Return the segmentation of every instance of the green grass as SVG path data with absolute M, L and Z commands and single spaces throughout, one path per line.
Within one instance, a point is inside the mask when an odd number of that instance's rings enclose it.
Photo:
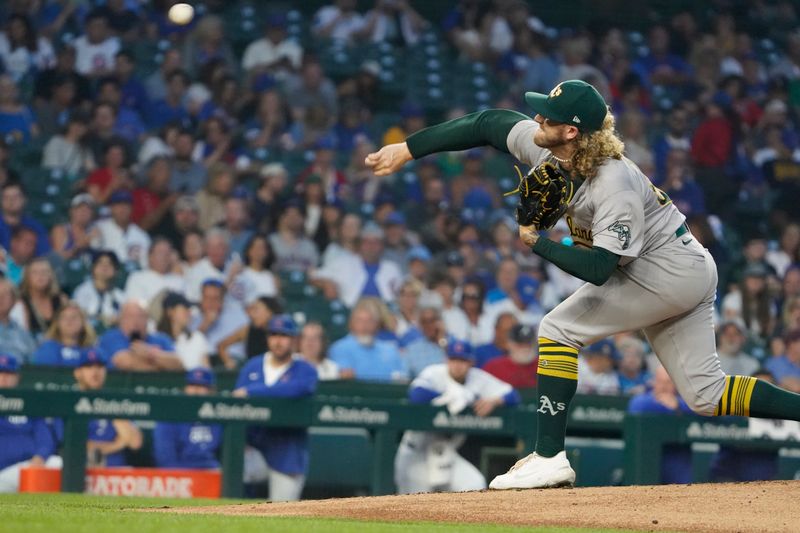
M 622 531 L 609 529 L 599 530 L 543 527 L 539 528 L 512 528 L 488 525 L 366 522 L 333 519 L 289 518 L 172 514 L 166 513 L 140 513 L 133 509 L 147 508 L 254 503 L 253 501 L 227 500 L 189 500 L 85 496 L 70 494 L 48 494 L 42 495 L 23 494 L 19 495 L 0 495 L 0 530 L 4 533 L 77 533 L 168 533 L 175 532 L 198 533 L 213 532 L 238 533 L 366 533 L 389 532 L 418 533 L 467 533 L 511 531 L 515 533 L 609 533 Z

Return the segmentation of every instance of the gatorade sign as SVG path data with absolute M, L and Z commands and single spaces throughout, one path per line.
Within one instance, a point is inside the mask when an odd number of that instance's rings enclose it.
M 217 470 L 180 470 L 137 468 L 91 468 L 86 470 L 86 494 L 113 496 L 132 496 L 182 498 L 219 498 L 221 487 L 221 473 Z

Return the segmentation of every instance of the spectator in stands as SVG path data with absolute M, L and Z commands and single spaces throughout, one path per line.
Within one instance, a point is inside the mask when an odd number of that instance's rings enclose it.
M 87 448 L 88 459 L 87 466 L 92 467 L 117 467 L 128 466 L 125 451 L 140 449 L 143 443 L 142 433 L 132 421 L 123 419 L 91 419 L 89 422 Z M 93 391 L 103 389 L 107 373 L 107 361 L 99 350 L 89 349 L 81 352 L 79 362 L 73 373 L 80 391 Z
M 98 250 L 93 254 L 91 266 L 90 277 L 78 286 L 73 293 L 73 299 L 82 310 L 95 328 L 104 330 L 117 324 L 120 309 L 126 299 L 122 290 L 114 285 L 114 281 L 121 265 L 114 252 L 107 250 Z
M 174 48 L 170 48 L 164 52 L 162 61 L 157 70 L 148 76 L 145 80 L 145 88 L 150 102 L 165 100 L 168 94 L 168 80 L 171 73 L 181 68 L 182 62 L 182 55 L 179 49 Z
M 210 166 L 208 173 L 208 181 L 205 187 L 197 193 L 196 197 L 199 209 L 200 228 L 205 231 L 223 222 L 225 217 L 225 202 L 235 187 L 235 178 L 234 169 L 226 163 L 218 162 Z
M 184 268 L 183 272 L 186 288 L 185 292 L 190 301 L 197 301 L 200 299 L 201 285 L 210 279 L 218 280 L 227 286 L 228 279 L 232 279 L 234 267 L 234 260 L 229 260 L 229 246 L 226 232 L 217 228 L 212 228 L 205 235 L 205 256 L 189 268 Z
M 39 129 L 32 113 L 28 107 L 20 102 L 17 86 L 8 74 L 0 74 L 0 134 L 6 143 L 10 145 L 23 144 L 39 135 Z
M 245 247 L 255 234 L 251 226 L 250 213 L 250 204 L 247 191 L 243 189 L 237 189 L 230 197 L 225 200 L 224 207 L 224 219 L 219 225 L 223 230 L 227 232 L 232 256 L 241 256 L 244 252 Z
M 354 259 L 358 257 L 358 251 L 359 237 L 362 227 L 362 220 L 357 214 L 349 213 L 343 216 L 338 226 L 337 234 L 333 240 L 325 249 L 322 258 L 322 268 L 326 269 L 337 261 L 340 256 L 348 256 Z
M 149 107 L 149 113 L 146 114 L 145 121 L 148 128 L 160 128 L 172 122 L 182 123 L 186 121 L 190 118 L 186 107 L 184 98 L 191 81 L 188 74 L 184 70 L 176 69 L 169 72 L 166 76 L 166 95 L 161 99 L 153 99 Z
M 200 331 L 205 335 L 211 347 L 211 353 L 219 352 L 219 344 L 226 338 L 247 324 L 247 316 L 238 303 L 226 298 L 226 285 L 217 278 L 209 278 L 202 283 L 200 292 L 201 296 L 198 308 L 199 312 L 192 320 L 191 331 Z M 241 350 L 230 350 L 232 358 L 243 359 L 243 355 Z M 233 368 L 232 364 L 223 360 L 228 368 Z
M 663 366 L 659 366 L 654 372 L 651 390 L 634 396 L 628 405 L 628 413 L 635 414 L 692 415 L 692 411 L 678 394 L 672 381 Z M 690 445 L 669 444 L 664 446 L 660 468 L 661 483 L 668 484 L 685 484 L 692 482 L 692 457 Z
M 277 315 L 270 320 L 268 328 L 269 336 L 268 341 L 269 351 L 262 356 L 251 359 L 240 371 L 233 395 L 237 397 L 257 397 L 302 398 L 311 396 L 316 390 L 318 379 L 315 368 L 295 355 L 293 348 L 298 332 L 297 324 L 287 315 Z M 309 462 L 307 429 L 303 428 L 297 429 L 268 429 L 261 426 L 248 428 L 244 463 L 245 483 L 258 483 L 269 482 L 269 500 L 274 501 L 290 501 L 299 499 L 304 485 Z
M 301 329 L 298 345 L 298 351 L 300 356 L 307 362 L 317 369 L 319 381 L 336 380 L 340 379 L 340 371 L 338 365 L 326 356 L 327 352 L 327 342 L 324 328 L 319 322 L 308 322 Z
M 56 455 L 57 444 L 54 439 L 53 433 L 43 418 L 23 416 L 6 416 L 0 418 L 0 493 L 11 493 L 19 491 L 20 469 L 28 467 L 44 466 L 57 468 L 62 466 L 61 458 Z M 0 389 L 8 389 L 17 387 L 19 383 L 19 362 L 14 356 L 7 353 L 0 353 Z
M 44 255 L 50 251 L 47 231 L 43 225 L 31 216 L 25 214 L 26 198 L 23 187 L 20 183 L 13 181 L 7 181 L 0 188 L 0 241 L 0 247 L 9 251 L 12 231 L 19 226 L 30 228 L 36 234 L 35 256 Z
M 278 295 L 278 280 L 271 270 L 275 258 L 267 237 L 261 234 L 255 234 L 247 241 L 243 251 L 244 268 L 233 280 L 229 288 L 230 296 L 242 303 L 261 296 L 274 297 Z
M 129 270 L 147 267 L 147 256 L 151 241 L 150 237 L 139 227 L 131 221 L 133 196 L 128 190 L 119 190 L 111 195 L 107 200 L 110 207 L 110 218 L 99 221 L 96 226 L 99 234 L 97 238 L 92 241 L 92 248 L 112 250 L 116 255 L 118 260 Z
M 396 324 L 394 331 L 397 337 L 401 342 L 404 345 L 421 337 L 419 318 L 420 308 L 420 299 L 424 291 L 425 287 L 419 280 L 411 278 L 406 278 L 401 284 L 397 292 L 396 299 L 396 309 L 394 313 Z
M 689 126 L 689 116 L 687 110 L 682 106 L 678 105 L 671 110 L 667 116 L 666 123 L 666 130 L 661 134 L 656 136 L 653 145 L 654 160 L 656 167 L 655 183 L 660 185 L 666 178 L 666 167 L 669 154 L 673 151 L 677 150 L 686 153 L 690 152 L 691 148 L 691 138 Z
M 304 233 L 304 212 L 299 202 L 291 201 L 285 204 L 278 219 L 277 230 L 269 236 L 269 242 L 275 254 L 276 260 L 273 267 L 279 272 L 294 271 L 307 272 L 317 266 L 319 262 L 319 253 L 314 242 L 306 237 Z
M 54 80 L 51 96 L 48 100 L 42 99 L 33 102 L 33 111 L 39 128 L 43 138 L 48 139 L 65 127 L 70 114 L 74 113 L 73 108 L 75 97 L 75 83 L 69 76 L 61 75 Z
M 250 147 L 255 149 L 264 148 L 278 148 L 286 145 L 288 129 L 291 123 L 290 109 L 283 96 L 276 87 L 261 91 L 257 98 L 255 116 L 245 123 L 245 129 L 244 136 Z
M 727 216 L 729 204 L 735 203 L 738 186 L 733 176 L 728 175 L 726 168 L 730 161 L 734 146 L 734 127 L 728 116 L 730 110 L 729 103 L 726 98 L 718 95 L 715 99 L 705 104 L 703 119 L 695 130 L 692 139 L 691 155 L 695 165 L 697 182 L 703 189 L 709 211 Z
M 77 176 L 94 169 L 94 161 L 90 150 L 82 142 L 88 131 L 88 123 L 86 115 L 78 111 L 68 113 L 62 134 L 56 134 L 50 138 L 44 148 L 42 159 L 42 167 L 52 169 L 59 169 L 70 175 Z
M 272 317 L 282 313 L 281 304 L 274 298 L 266 296 L 260 296 L 249 300 L 246 311 L 250 322 L 240 328 L 220 341 L 217 347 L 219 357 L 226 368 L 233 369 L 237 367 L 237 361 L 230 352 L 229 348 L 240 343 L 244 343 L 244 359 L 248 360 L 254 357 L 262 355 L 267 351 L 267 326 Z
M 20 361 L 24 362 L 29 361 L 35 350 L 37 345 L 30 333 L 16 322 L 11 316 L 11 310 L 15 305 L 17 298 L 16 290 L 13 284 L 8 280 L 0 277 L 0 344 L 4 353 L 10 354 Z
M 33 356 L 33 363 L 38 365 L 61 366 L 73 367 L 78 365 L 81 351 L 93 347 L 97 339 L 94 330 L 81 309 L 75 302 L 69 302 L 58 310 L 52 324 L 48 330 L 44 342 L 40 344 Z
M 619 356 L 612 340 L 604 339 L 582 348 L 578 363 L 579 378 L 578 383 L 578 392 L 584 394 L 616 395 L 620 393 L 620 382 L 614 367 L 615 361 Z
M 654 155 L 650 149 L 647 137 L 648 120 L 643 112 L 636 110 L 627 110 L 619 116 L 619 130 L 621 137 L 625 144 L 625 155 L 639 167 L 646 176 L 653 176 L 655 173 L 655 168 Z
M 120 190 L 130 190 L 135 185 L 130 174 L 127 147 L 122 141 L 110 141 L 103 150 L 103 165 L 92 172 L 88 177 L 86 182 L 87 190 L 99 205 L 105 205 L 111 195 Z
M 35 257 L 35 252 L 37 245 L 37 236 L 33 229 L 26 226 L 20 225 L 12 230 L 10 246 L 8 251 L 5 255 L 5 263 L 1 269 L 5 276 L 17 286 L 21 284 L 25 269 Z
M 92 196 L 87 193 L 80 193 L 70 201 L 69 219 L 66 223 L 53 226 L 50 237 L 52 243 L 53 251 L 63 259 L 67 260 L 85 253 L 89 251 L 92 239 L 97 238 L 97 230 L 93 227 L 95 202 Z
M 11 75 L 15 83 L 19 82 L 27 75 L 45 70 L 55 65 L 55 56 L 50 40 L 43 36 L 38 36 L 30 19 L 26 16 L 19 14 L 13 14 L 7 19 L 5 31 L 0 32 L 0 59 L 5 66 L 6 71 Z
M 183 277 L 176 272 L 177 264 L 177 255 L 168 240 L 159 237 L 154 240 L 148 252 L 148 268 L 129 274 L 125 286 L 126 300 L 137 299 L 147 306 L 163 291 L 177 292 L 181 294 L 185 292 L 185 282 Z M 198 365 L 192 365 L 185 368 L 192 368 Z
M 617 341 L 616 345 L 619 355 L 617 372 L 621 393 L 628 395 L 634 395 L 644 393 L 651 378 L 647 370 L 645 355 L 646 346 L 642 341 L 631 335 L 626 335 Z
M 38 342 L 48 330 L 60 308 L 66 303 L 66 299 L 59 286 L 51 265 L 46 258 L 36 258 L 26 265 L 19 288 L 19 300 L 12 314 L 21 326 L 31 333 Z
M 502 381 L 509 384 L 516 389 L 532 388 L 536 387 L 537 379 L 538 355 L 538 348 L 536 344 L 536 329 L 530 326 L 518 324 L 511 329 L 508 338 L 508 351 L 507 355 L 498 356 L 490 360 L 483 366 L 483 370 Z
M 259 171 L 260 183 L 257 187 L 253 209 L 253 220 L 258 221 L 256 229 L 261 232 L 268 233 L 274 230 L 277 224 L 279 203 L 280 205 L 289 189 L 288 172 L 284 165 L 280 163 L 270 163 L 263 166 Z
M 706 207 L 703 192 L 695 180 L 692 170 L 688 152 L 680 149 L 672 149 L 667 156 L 666 167 L 664 181 L 661 185 L 662 190 L 687 217 L 706 213 Z
M 210 368 L 210 347 L 207 340 L 202 332 L 189 330 L 192 319 L 191 312 L 192 304 L 179 292 L 168 292 L 162 300 L 162 314 L 157 327 L 158 331 L 170 338 L 174 346 L 175 353 L 185 369 L 195 369 L 199 367 Z
M 217 456 L 222 440 L 222 426 L 218 424 L 210 424 L 200 421 L 193 422 L 157 422 L 153 434 L 153 449 L 156 466 L 162 468 L 193 469 L 218 469 L 220 465 Z M 184 394 L 191 396 L 206 396 L 214 393 L 216 380 L 212 371 L 205 367 L 191 368 L 186 374 L 184 389 Z
M 760 366 L 759 361 L 744 351 L 744 349 L 747 339 L 745 326 L 741 321 L 733 320 L 728 320 L 719 325 L 717 329 L 717 351 L 720 361 L 720 365 L 723 371 L 728 375 L 737 375 L 748 376 L 753 375 Z
M 213 15 L 207 15 L 201 18 L 185 42 L 184 55 L 184 66 L 189 72 L 196 73 L 209 63 L 216 60 L 223 62 L 229 72 L 237 72 L 237 63 L 232 48 L 224 33 L 224 24 L 220 17 Z
M 430 286 L 431 290 L 441 298 L 442 307 L 441 312 L 447 334 L 459 339 L 465 339 L 469 338 L 469 320 L 465 312 L 456 304 L 455 299 L 456 292 L 458 288 L 454 279 L 450 276 L 444 273 L 435 274 L 431 277 Z
M 294 40 L 289 38 L 286 30 L 287 18 L 284 13 L 276 13 L 268 16 L 264 28 L 264 36 L 250 43 L 245 50 L 242 60 L 242 68 L 252 79 L 264 72 L 268 72 L 280 78 L 284 78 L 290 73 L 294 73 L 300 68 L 303 57 L 303 48 Z
M 383 134 L 382 139 L 383 146 L 394 142 L 401 142 L 410 135 L 426 127 L 426 119 L 424 110 L 418 103 L 408 101 L 402 104 L 400 111 L 401 122 L 387 129 Z M 425 198 L 428 199 L 428 193 Z
M 103 358 L 111 368 L 126 371 L 171 371 L 184 370 L 181 361 L 174 352 L 174 346 L 170 339 L 161 333 L 148 333 L 148 316 L 141 304 L 135 301 L 128 301 L 121 307 L 118 326 L 105 332 L 100 338 L 98 344 L 98 349 Z
M 367 12 L 363 20 L 363 26 L 360 32 L 367 41 L 374 43 L 386 42 L 403 46 L 413 46 L 419 42 L 421 33 L 426 27 L 428 23 L 412 6 L 408 0 L 378 0 L 374 8 Z
M 169 191 L 170 174 L 171 170 L 169 159 L 163 156 L 155 156 L 148 162 L 146 169 L 146 175 L 147 181 L 145 185 L 133 190 L 132 220 L 144 230 L 149 232 L 158 227 L 162 224 L 179 197 L 178 193 Z
M 411 378 L 415 378 L 428 366 L 445 362 L 445 348 L 448 341 L 447 333 L 440 309 L 432 306 L 419 309 L 419 324 L 422 336 L 404 346 L 403 357 Z
M 195 141 L 192 132 L 188 130 L 180 130 L 175 139 L 174 156 L 172 163 L 170 182 L 170 190 L 176 192 L 183 194 L 195 194 L 200 192 L 206 185 L 208 176 L 206 168 L 200 163 L 192 159 Z M 224 167 L 217 167 L 217 172 Z
M 56 53 L 55 67 L 38 72 L 35 80 L 34 93 L 34 100 L 41 101 L 52 99 L 53 87 L 59 78 L 66 77 L 73 82 L 75 89 L 74 99 L 71 104 L 78 105 L 87 102 L 91 96 L 91 86 L 88 79 L 76 71 L 76 50 L 72 43 L 64 43 Z
M 649 85 L 661 85 L 680 86 L 686 84 L 692 73 L 691 68 L 683 59 L 670 51 L 670 35 L 666 27 L 659 25 L 655 25 L 650 28 L 648 38 L 648 54 L 637 61 L 632 65 L 632 70 L 639 75 L 642 81 Z
M 121 104 L 138 113 L 139 117 L 143 117 L 148 105 L 148 96 L 144 85 L 138 78 L 135 73 L 136 67 L 136 61 L 134 56 L 129 50 L 122 50 L 115 55 L 115 78 L 119 82 L 121 93 Z
M 174 160 L 176 141 L 181 130 L 181 125 L 177 123 L 173 122 L 167 124 L 158 130 L 152 130 L 144 139 L 141 143 L 137 155 L 137 163 L 140 168 L 145 168 L 152 159 L 159 156 L 168 158 L 172 164 Z
M 73 44 L 76 51 L 76 71 L 91 78 L 97 78 L 113 74 L 116 53 L 120 50 L 119 39 L 111 34 L 106 15 L 97 10 L 89 12 L 84 21 L 85 34 L 77 38 Z
M 183 250 L 186 237 L 193 233 L 200 233 L 202 238 L 202 232 L 199 226 L 199 207 L 194 196 L 186 195 L 182 195 L 177 198 L 171 210 L 158 227 L 153 231 L 158 235 L 165 237 L 171 242 L 174 248 Z
M 494 321 L 494 334 L 487 337 L 491 339 L 491 342 L 477 347 L 475 351 L 476 361 L 476 366 L 480 368 L 494 358 L 508 354 L 508 337 L 510 332 L 519 322 L 514 314 L 510 312 L 500 312 Z M 480 320 L 485 328 L 489 320 L 485 319 Z M 483 333 L 481 334 L 485 339 L 487 334 Z
M 408 396 L 411 403 L 445 406 L 451 415 L 462 413 L 468 407 L 479 417 L 489 416 L 498 407 L 505 405 L 517 405 L 520 401 L 519 394 L 509 385 L 481 370 L 473 367 L 475 359 L 471 346 L 463 341 L 453 340 L 446 345 L 447 362 L 429 366 L 411 383 Z M 457 450 L 465 440 L 465 435 L 405 431 L 395 459 L 395 480 L 399 492 L 404 494 L 417 492 L 483 490 L 486 486 L 486 481 L 480 471 L 458 454 Z
M 467 318 L 468 322 L 467 334 L 463 337 L 472 344 L 479 347 L 476 350 L 476 358 L 480 346 L 493 340 L 493 334 L 490 328 L 497 324 L 487 327 L 487 321 L 483 312 L 483 304 L 485 297 L 485 289 L 483 284 L 477 279 L 468 280 L 462 285 L 461 300 L 460 306 Z
M 611 96 L 608 78 L 600 69 L 590 63 L 593 45 L 592 39 L 587 33 L 576 36 L 565 37 L 561 40 L 560 49 L 562 56 L 562 63 L 559 70 L 559 81 L 571 79 L 579 79 L 584 80 L 594 85 L 607 102 L 611 100 Z
M 795 330 L 787 333 L 784 338 L 785 350 L 783 354 L 769 358 L 765 364 L 766 369 L 774 376 L 774 381 L 782 388 L 795 392 L 800 392 L 800 330 Z
M 291 95 L 291 105 L 295 114 L 299 110 L 309 111 L 312 107 L 319 106 L 326 110 L 328 118 L 328 127 L 332 126 L 333 120 L 338 114 L 338 103 L 335 85 L 330 79 L 326 77 L 321 65 L 317 59 L 306 56 L 301 67 L 300 75 L 287 80 L 284 90 L 285 94 Z
M 145 127 L 139 111 L 128 107 L 123 101 L 122 89 L 119 81 L 113 77 L 106 77 L 99 80 L 97 84 L 97 101 L 109 103 L 116 109 L 116 118 L 114 130 L 117 135 L 129 142 L 138 142 L 144 138 L 145 131 Z
M 329 356 L 341 369 L 341 378 L 346 379 L 351 379 L 375 381 L 395 381 L 407 379 L 408 371 L 396 346 L 393 342 L 377 340 L 376 337 L 379 331 L 380 317 L 375 309 L 369 305 L 357 303 L 351 313 L 349 323 L 349 334 L 331 345 Z
M 778 249 L 766 251 L 766 260 L 775 270 L 779 277 L 783 278 L 788 274 L 788 270 L 794 265 L 800 262 L 800 225 L 796 223 L 791 223 L 783 228 L 778 245 Z
M 89 132 L 83 139 L 84 143 L 91 151 L 93 162 L 93 168 L 104 162 L 106 148 L 109 144 L 117 142 L 127 146 L 127 141 L 117 136 L 114 130 L 117 118 L 116 110 L 110 103 L 104 102 L 97 102 L 92 109 L 92 117 L 89 127 Z
M 359 257 L 343 256 L 328 267 L 318 270 L 314 276 L 319 280 L 335 284 L 340 298 L 348 307 L 352 307 L 359 298 L 370 296 L 379 297 L 386 301 L 393 301 L 396 288 L 400 286 L 402 278 L 402 272 L 397 264 L 382 258 L 383 248 L 383 232 L 380 227 L 372 223 L 366 225 L 361 231 L 359 243 Z
M 776 314 L 767 283 L 769 272 L 763 264 L 757 263 L 749 263 L 742 272 L 742 279 L 738 286 L 737 290 L 729 292 L 723 299 L 721 307 L 723 318 L 727 320 L 738 320 L 744 323 L 749 334 L 764 339 L 768 338 L 774 329 L 775 325 Z
M 314 33 L 324 38 L 329 38 L 334 41 L 339 41 L 345 44 L 353 44 L 359 39 L 364 27 L 364 17 L 356 11 L 357 0 L 335 0 L 333 4 L 321 7 L 314 16 L 312 26 Z

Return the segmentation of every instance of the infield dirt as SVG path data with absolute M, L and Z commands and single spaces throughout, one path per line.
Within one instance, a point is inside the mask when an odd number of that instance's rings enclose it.
M 800 480 L 750 483 L 620 487 L 424 494 L 303 501 L 290 503 L 259 503 L 224 506 L 172 509 L 166 512 L 264 516 L 293 516 L 339 518 L 397 522 L 432 522 L 479 523 L 536 526 L 567 526 L 589 528 L 619 528 L 648 531 L 735 532 L 800 532 Z

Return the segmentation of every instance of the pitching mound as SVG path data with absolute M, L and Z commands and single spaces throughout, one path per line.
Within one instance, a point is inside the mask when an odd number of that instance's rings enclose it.
M 591 488 L 459 493 L 372 497 L 277 503 L 242 504 L 230 506 L 173 509 L 168 512 L 271 516 L 294 516 L 357 519 L 395 522 L 414 521 L 505 524 L 509 525 L 623 528 L 650 531 L 733 532 L 795 532 L 800 530 L 800 481 L 777 481 L 753 483 Z

